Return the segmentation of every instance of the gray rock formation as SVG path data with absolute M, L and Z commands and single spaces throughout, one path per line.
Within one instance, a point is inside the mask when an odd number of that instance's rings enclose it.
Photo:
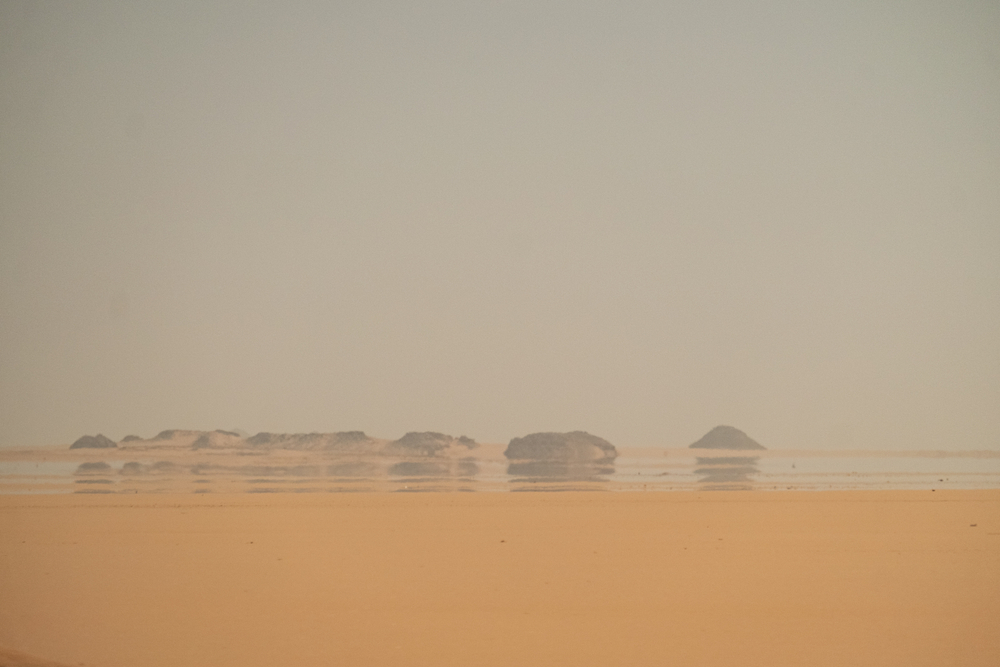
M 264 432 L 259 433 L 245 440 L 246 445 L 254 448 L 269 449 L 317 450 L 325 450 L 351 452 L 365 452 L 373 449 L 376 442 L 362 431 L 346 431 L 348 432 L 279 434 Z
M 508 459 L 517 460 L 552 461 L 610 461 L 617 457 L 617 450 L 612 444 L 601 438 L 582 431 L 565 433 L 536 433 L 511 440 L 504 453 Z
M 208 432 L 201 434 L 191 445 L 191 449 L 228 449 L 243 446 L 243 438 L 236 433 L 227 431 L 217 430 L 216 431 Z
M 409 432 L 401 438 L 386 445 L 383 453 L 399 456 L 417 456 L 424 457 L 441 455 L 453 447 L 458 448 L 471 449 L 478 446 L 475 441 L 465 436 L 459 438 L 436 432 Z
M 696 442 L 690 445 L 689 448 L 702 449 L 749 450 L 762 450 L 767 449 L 740 430 L 730 426 L 721 425 L 714 428 Z
M 149 439 L 133 436 L 127 436 L 118 444 L 124 449 L 142 450 L 155 449 L 185 449 L 191 447 L 192 443 L 206 433 L 206 431 L 182 429 L 168 429 L 161 432 Z
M 101 434 L 94 436 L 83 436 L 76 440 L 70 447 L 70 449 L 91 448 L 117 448 L 117 444 L 112 440 Z

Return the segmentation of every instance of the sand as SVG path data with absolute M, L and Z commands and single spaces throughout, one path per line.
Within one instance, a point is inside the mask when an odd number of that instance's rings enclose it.
M 0 496 L 0 647 L 49 661 L 96 667 L 334 665 L 689 665 L 717 666 L 928 665 L 994 666 L 1000 663 L 1000 491 L 839 492 L 517 493 L 60 496 Z

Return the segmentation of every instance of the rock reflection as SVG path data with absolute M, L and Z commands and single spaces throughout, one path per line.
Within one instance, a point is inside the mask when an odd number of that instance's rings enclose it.
M 158 461 L 150 465 L 146 465 L 135 461 L 131 461 L 125 463 L 119 472 L 120 476 L 133 477 L 155 474 L 182 474 L 188 472 L 185 468 L 171 461 Z
M 77 475 L 104 475 L 112 473 L 112 467 L 107 463 L 102 461 L 100 462 L 85 462 L 80 464 L 77 468 L 74 474 Z
M 605 477 L 613 474 L 615 469 L 613 462 L 603 460 L 591 462 L 539 461 L 523 461 L 509 462 L 506 474 L 513 478 L 512 482 L 536 482 L 541 481 L 560 482 L 564 481 L 581 482 L 597 482 L 606 481 Z
M 326 471 L 327 475 L 333 477 L 358 478 L 366 478 L 378 476 L 380 472 L 379 466 L 374 463 L 366 461 L 347 461 L 328 465 Z
M 614 474 L 615 470 L 613 461 L 603 459 L 594 461 L 513 461 L 508 464 L 507 470 L 511 491 L 597 491 L 607 487 L 610 476 Z
M 536 433 L 512 439 L 503 455 L 509 460 L 507 471 L 513 491 L 532 490 L 536 491 L 597 490 L 607 485 L 608 477 L 615 473 L 614 461 L 618 453 L 613 445 L 602 438 L 580 431 L 566 433 Z
M 444 477 L 448 475 L 449 469 L 447 463 L 427 461 L 401 461 L 390 466 L 388 471 L 390 475 L 404 477 Z
M 698 485 L 699 490 L 753 490 L 753 478 L 761 471 L 756 467 L 760 457 L 696 457 L 696 463 L 695 474 L 699 476 Z
M 460 459 L 416 460 L 405 460 L 396 463 L 388 467 L 388 475 L 395 477 L 430 479 L 449 479 L 458 478 L 471 479 L 479 473 L 479 466 L 475 459 L 468 457 Z

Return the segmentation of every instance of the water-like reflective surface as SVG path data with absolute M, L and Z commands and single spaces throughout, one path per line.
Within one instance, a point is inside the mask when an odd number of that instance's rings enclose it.
M 792 452 L 717 452 L 623 448 L 617 458 L 595 461 L 508 461 L 497 455 L 396 459 L 376 457 L 347 459 L 311 454 L 214 457 L 203 452 L 167 453 L 164 457 L 117 460 L 97 452 L 59 454 L 60 460 L 19 460 L 11 454 L 0 453 L 0 493 L 147 493 L 151 492 L 236 493 L 527 491 L 605 490 L 609 491 L 913 489 L 967 489 L 1000 488 L 1000 452 L 914 452 L 886 453 Z
M 696 457 L 696 467 L 694 471 L 699 478 L 698 483 L 700 488 L 706 490 L 752 490 L 754 479 L 760 472 L 756 465 L 760 457 L 737 457 Z

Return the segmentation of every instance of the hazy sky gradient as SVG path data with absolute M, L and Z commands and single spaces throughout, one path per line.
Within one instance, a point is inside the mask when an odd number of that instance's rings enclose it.
M 359 430 L 393 439 L 408 430 L 438 430 L 497 443 L 532 431 L 585 429 L 621 445 L 686 446 L 718 423 L 736 425 L 770 448 L 1000 448 L 1000 5 L 995 2 L 366 2 L 0 3 L 0 446 L 66 443 L 85 433 L 152 435 L 164 428 L 242 428 L 250 432 Z

